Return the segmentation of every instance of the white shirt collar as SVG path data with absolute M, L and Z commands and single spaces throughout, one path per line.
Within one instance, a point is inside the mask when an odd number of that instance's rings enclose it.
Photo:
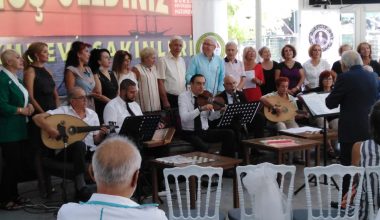
M 90 201 L 99 201 L 112 203 L 116 203 L 122 205 L 134 206 L 138 206 L 139 204 L 135 202 L 128 198 L 122 196 L 110 195 L 108 194 L 94 193 L 89 200 Z

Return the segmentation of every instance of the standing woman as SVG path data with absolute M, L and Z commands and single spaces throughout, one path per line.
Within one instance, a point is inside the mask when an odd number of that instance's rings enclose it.
M 60 104 L 59 98 L 53 78 L 53 74 L 48 70 L 46 69 L 45 65 L 48 61 L 48 47 L 46 43 L 40 42 L 33 42 L 28 48 L 23 55 L 24 65 L 24 84 L 29 94 L 30 103 L 33 105 L 36 114 L 46 112 L 46 111 L 56 109 Z M 34 162 L 38 179 L 39 189 L 41 197 L 46 197 L 50 192 L 51 187 L 49 179 L 43 175 L 43 169 L 41 155 L 49 156 L 49 153 L 54 153 L 43 147 L 41 138 L 40 129 L 34 124 L 33 120 L 29 120 L 29 138 L 32 148 L 29 148 L 34 157 Z
M 262 95 L 265 95 L 274 91 L 276 91 L 275 78 L 275 71 L 278 67 L 278 63 L 275 61 L 271 60 L 271 53 L 268 47 L 264 46 L 258 51 L 260 56 L 263 60 L 262 59 L 261 65 L 263 69 L 264 78 L 264 82 L 261 86 Z
M 300 92 L 301 92 L 302 85 L 304 82 L 305 77 L 304 70 L 301 64 L 293 59 L 297 56 L 297 53 L 295 47 L 289 44 L 287 44 L 282 48 L 281 53 L 282 58 L 283 57 L 284 61 L 280 63 L 279 64 L 278 68 L 275 72 L 275 77 L 276 81 L 279 77 L 286 77 L 289 79 L 289 83 L 288 92 L 290 95 L 295 96 Z
M 158 81 L 157 77 L 158 73 L 155 64 L 156 57 L 156 53 L 154 49 L 149 47 L 146 47 L 140 51 L 141 63 L 133 67 L 132 70 L 137 76 L 139 90 L 138 97 L 138 101 L 141 107 L 142 112 L 153 111 L 157 111 L 161 110 L 160 100 L 158 86 Z
M 321 58 L 322 54 L 322 50 L 320 45 L 316 44 L 312 44 L 309 48 L 308 52 L 310 59 L 303 64 L 303 66 L 305 73 L 305 79 L 304 83 L 307 91 L 308 90 L 318 87 L 319 77 L 320 73 L 326 70 L 330 70 L 330 65 L 326 60 L 322 59 Z
M 343 72 L 342 70 L 342 66 L 341 59 L 338 60 L 334 62 L 331 70 L 335 73 L 336 76 L 342 73 Z M 351 46 L 347 44 L 344 44 L 340 46 L 338 52 L 339 52 L 339 56 L 342 56 L 342 53 L 349 50 L 352 50 L 352 47 Z
M 257 55 L 256 50 L 252 47 L 248 47 L 244 48 L 243 52 L 243 56 L 244 66 L 246 73 L 246 80 L 245 87 L 243 91 L 245 95 L 248 102 L 259 101 L 262 95 L 261 91 L 260 86 L 264 84 L 264 79 L 263 70 L 261 64 L 257 63 L 256 61 Z
M 110 71 L 111 63 L 111 57 L 110 52 L 106 49 L 96 49 L 96 48 L 91 51 L 89 62 L 89 66 L 96 77 L 97 75 L 101 84 L 102 92 L 100 99 L 95 99 L 95 108 L 99 118 L 100 124 L 103 124 L 103 113 L 105 106 L 109 101 L 117 96 L 118 92 L 118 82 L 116 77 L 114 73 Z
M 363 65 L 370 65 L 373 69 L 374 72 L 377 73 L 378 76 L 380 76 L 380 65 L 376 60 L 372 60 L 372 51 L 371 46 L 370 44 L 366 42 L 363 42 L 359 44 L 357 48 L 357 51 L 360 55 L 363 61 Z
M 94 76 L 91 70 L 87 65 L 89 61 L 90 54 L 89 49 L 92 45 L 79 41 L 73 42 L 70 50 L 68 53 L 67 59 L 65 65 L 65 71 L 64 78 L 67 91 L 69 91 L 76 86 L 80 87 L 86 92 L 87 100 L 87 107 L 93 110 L 95 110 L 94 98 L 101 100 L 102 96 L 101 85 L 98 76 Z
M 27 117 L 33 114 L 34 110 L 33 106 L 29 102 L 28 93 L 22 84 L 21 80 L 17 79 L 16 72 L 23 69 L 23 59 L 16 51 L 7 49 L 0 56 L 3 67 L 0 72 L 0 123 L 1 127 L 0 132 L 0 144 L 5 165 L 2 174 L 0 186 L 0 208 L 7 210 L 12 210 L 20 208 L 21 205 L 29 200 L 18 195 L 17 185 L 22 163 L 21 155 L 23 146 L 28 137 L 27 130 Z
M 130 70 L 130 65 L 132 60 L 132 56 L 128 51 L 120 50 L 115 53 L 113 61 L 112 70 L 116 75 L 116 76 L 120 87 L 120 83 L 125 79 L 130 79 L 137 84 L 138 84 L 136 76 L 136 74 Z

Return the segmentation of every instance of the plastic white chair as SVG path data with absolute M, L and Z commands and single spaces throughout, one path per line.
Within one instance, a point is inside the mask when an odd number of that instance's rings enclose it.
M 293 213 L 293 219 L 324 220 L 353 220 L 358 218 L 360 203 L 360 199 L 362 191 L 362 184 L 364 176 L 364 167 L 346 166 L 335 164 L 324 167 L 320 166 L 311 168 L 307 167 L 304 170 L 305 186 L 306 194 L 307 210 L 295 210 Z M 341 209 L 342 196 L 342 191 L 343 177 L 346 175 L 350 175 L 350 183 L 346 201 L 354 200 L 352 206 L 348 201 L 345 209 Z M 316 176 L 317 189 L 316 187 L 317 204 L 312 205 L 312 197 L 309 182 L 309 176 Z M 338 209 L 331 208 L 332 194 L 332 188 L 336 188 L 332 183 L 331 177 L 333 177 L 339 187 L 339 191 L 337 193 Z M 354 182 L 354 178 L 357 179 L 356 196 L 351 195 Z M 321 185 L 327 188 L 327 195 L 323 196 Z M 322 183 L 326 174 L 327 185 L 320 184 Z
M 279 188 L 282 193 L 286 193 L 283 188 L 287 188 L 287 194 L 286 209 L 291 207 L 294 189 L 294 177 L 296 170 L 296 166 L 280 165 L 276 165 L 269 163 L 260 163 L 262 164 L 255 165 L 239 166 L 236 168 L 238 188 L 239 196 L 240 208 L 229 210 L 228 214 L 228 218 L 231 220 L 239 219 L 246 220 L 256 220 L 256 213 L 253 213 L 254 208 L 256 203 L 260 203 L 262 201 L 255 201 L 255 196 L 249 194 L 245 189 L 242 183 L 242 178 L 248 173 L 246 172 L 251 172 L 261 168 L 269 168 L 277 173 L 277 181 L 281 177 Z M 285 175 L 290 174 L 289 179 L 285 181 Z M 269 206 L 267 211 L 271 211 Z M 256 181 L 262 181 L 261 179 Z M 290 212 L 289 217 L 290 219 Z
M 163 170 L 165 180 L 166 194 L 168 206 L 168 216 L 169 220 L 215 220 L 224 219 L 224 215 L 219 212 L 221 193 L 221 186 L 223 170 L 222 168 L 206 167 L 202 167 L 195 165 L 189 165 L 191 166 L 183 167 L 167 168 Z M 196 205 L 195 209 L 191 209 L 190 198 L 191 179 L 195 183 L 196 195 Z M 208 184 L 205 195 L 203 196 L 201 182 L 206 179 L 208 180 Z M 215 194 L 211 192 L 211 180 L 214 180 L 217 179 L 217 185 Z M 168 179 L 170 176 L 174 177 L 175 183 L 170 186 Z M 178 179 L 180 177 L 185 178 L 185 182 L 180 185 Z M 185 193 L 181 193 L 180 187 L 185 187 Z M 171 190 L 171 189 L 173 189 L 173 196 Z
M 379 207 L 380 204 L 374 204 L 374 195 L 378 196 L 379 198 L 380 189 L 380 166 L 370 166 L 365 168 L 366 176 L 366 184 L 368 203 L 368 208 L 369 212 L 368 219 L 371 220 L 375 220 L 378 213 Z M 376 201 L 380 202 L 378 198 L 376 198 Z

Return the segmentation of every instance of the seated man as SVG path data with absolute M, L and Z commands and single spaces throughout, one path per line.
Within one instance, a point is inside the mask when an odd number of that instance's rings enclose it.
M 118 134 L 120 130 L 126 117 L 143 115 L 142 111 L 138 103 L 135 101 L 137 96 L 138 91 L 137 90 L 136 83 L 129 79 L 124 79 L 120 84 L 120 90 L 119 95 L 106 104 L 103 115 L 104 121 L 106 123 L 112 122 L 116 122 L 116 125 L 120 127 L 115 130 Z
M 221 96 L 224 100 L 225 103 L 229 104 L 244 103 L 248 103 L 248 102 L 243 92 L 237 90 L 237 82 L 235 78 L 230 75 L 227 75 L 224 79 L 224 86 L 225 90 L 217 96 Z M 259 112 L 257 112 L 252 122 L 246 125 L 249 131 L 253 131 L 255 139 L 256 138 L 260 138 L 264 136 L 264 132 L 265 120 L 264 116 Z
M 156 204 L 149 204 L 139 205 L 130 199 L 136 188 L 138 182 L 139 172 L 141 161 L 141 157 L 136 147 L 129 141 L 119 136 L 115 136 L 106 140 L 97 148 L 92 161 L 94 176 L 97 186 L 97 193 L 92 195 L 88 202 L 80 204 L 74 203 L 69 203 L 62 206 L 59 210 L 57 220 L 74 219 L 126 219 L 143 220 L 147 219 L 154 220 L 167 220 L 164 212 L 158 209 Z
M 199 105 L 200 103 L 198 100 L 198 96 L 204 92 L 206 79 L 202 74 L 194 74 L 190 80 L 190 90 L 180 94 L 178 99 L 179 111 L 183 133 L 183 138 L 194 146 L 196 150 L 207 152 L 209 148 L 208 144 L 204 142 L 222 142 L 222 147 L 220 153 L 221 155 L 226 156 L 234 157 L 236 137 L 232 129 L 209 129 L 208 120 L 214 120 L 220 117 L 220 112 L 216 111 L 213 111 L 213 105 L 206 103 Z
M 51 115 L 60 114 L 67 114 L 81 119 L 90 126 L 99 126 L 99 120 L 97 114 L 93 110 L 86 108 L 87 104 L 86 92 L 80 87 L 75 87 L 68 92 L 67 96 L 69 104 L 68 106 L 60 106 L 59 108 L 35 115 L 33 119 L 37 126 L 46 131 L 52 139 L 60 135 L 56 127 L 51 127 L 45 119 Z M 106 127 L 99 131 L 90 132 L 83 141 L 80 141 L 73 143 L 67 147 L 67 161 L 73 163 L 75 177 L 74 182 L 77 193 L 77 200 L 86 201 L 91 194 L 91 190 L 86 186 L 85 179 L 85 175 L 86 167 L 85 162 L 86 154 L 86 150 L 94 151 L 97 144 L 99 144 L 105 137 L 107 133 Z M 64 150 L 59 150 L 54 157 L 59 160 L 63 160 L 64 156 Z
M 270 93 L 267 94 L 261 97 L 260 101 L 267 107 L 273 110 L 278 115 L 279 115 L 283 114 L 288 112 L 282 112 L 282 108 L 275 105 L 268 100 L 268 97 L 275 96 L 276 96 L 280 97 L 294 105 L 295 109 L 297 109 L 297 106 L 296 99 L 292 96 L 288 94 L 288 89 L 289 79 L 286 77 L 279 77 L 275 82 L 277 90 L 277 91 Z M 294 128 L 299 127 L 295 120 L 295 118 L 292 118 L 292 119 L 275 123 L 277 130 L 282 130 L 290 128 Z

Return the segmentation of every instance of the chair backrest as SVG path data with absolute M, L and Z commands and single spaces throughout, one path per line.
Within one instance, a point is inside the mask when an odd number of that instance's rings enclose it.
M 219 210 L 221 194 L 221 186 L 223 170 L 222 168 L 206 167 L 202 167 L 195 165 L 189 165 L 191 166 L 183 167 L 167 168 L 163 170 L 165 180 L 166 194 L 169 212 L 168 214 L 169 220 L 191 220 L 195 219 L 200 220 L 204 219 L 211 220 L 219 220 Z M 196 202 L 195 209 L 191 210 L 190 197 L 190 186 L 195 190 Z M 211 191 L 211 182 L 213 181 L 217 180 L 216 194 Z M 208 180 L 207 188 L 204 197 L 204 189 L 202 193 L 202 180 Z M 169 184 L 169 177 L 174 177 L 174 184 Z M 185 189 L 185 193 L 181 193 L 180 187 Z M 179 184 L 179 178 L 181 182 L 181 177 L 184 182 Z M 171 191 L 173 188 L 173 194 Z
M 316 167 L 306 167 L 304 170 L 305 182 L 306 198 L 308 214 L 308 220 L 317 219 L 319 220 L 328 219 L 344 220 L 357 219 L 359 213 L 360 199 L 362 191 L 362 184 L 364 176 L 364 167 L 346 166 L 335 164 L 324 167 L 320 166 Z M 347 204 L 344 210 L 341 207 L 343 197 L 342 192 L 343 178 L 345 175 L 349 175 L 350 179 L 349 187 L 346 200 Z M 309 184 L 309 176 L 316 176 L 316 185 L 317 203 L 313 207 L 311 192 Z M 333 196 L 338 202 L 338 206 L 337 213 L 334 209 L 332 213 L 331 205 L 330 205 L 333 200 Z M 322 193 L 321 183 L 323 183 L 325 177 L 327 185 L 323 185 L 323 187 L 327 187 L 327 195 L 323 196 Z M 338 185 L 339 191 L 333 195 L 332 192 L 333 183 Z M 356 194 L 353 193 L 354 184 L 356 187 Z M 336 216 L 331 216 L 334 212 Z
M 375 220 L 380 204 L 379 198 L 380 188 L 380 166 L 371 166 L 365 168 L 366 176 L 366 186 L 367 192 L 369 216 L 368 217 L 369 220 Z
M 263 201 L 255 201 L 255 195 L 250 195 L 249 193 L 245 193 L 244 187 L 243 188 L 242 180 L 248 172 L 253 172 L 258 169 L 263 168 L 269 168 L 274 171 L 277 175 L 277 180 L 281 193 L 286 193 L 287 190 L 286 207 L 284 208 L 289 208 L 291 212 L 291 207 L 293 195 L 294 187 L 294 177 L 296 170 L 296 166 L 280 165 L 276 165 L 269 163 L 260 163 L 262 164 L 255 165 L 239 166 L 236 168 L 238 188 L 240 207 L 241 207 L 240 212 L 240 219 L 256 219 L 256 213 L 252 211 L 255 207 L 255 202 L 259 203 Z M 288 173 L 288 178 L 284 178 Z M 285 191 L 284 188 L 288 188 Z M 261 179 L 257 181 L 262 181 Z M 248 211 L 249 208 L 251 211 Z M 250 186 L 245 186 L 246 187 Z

